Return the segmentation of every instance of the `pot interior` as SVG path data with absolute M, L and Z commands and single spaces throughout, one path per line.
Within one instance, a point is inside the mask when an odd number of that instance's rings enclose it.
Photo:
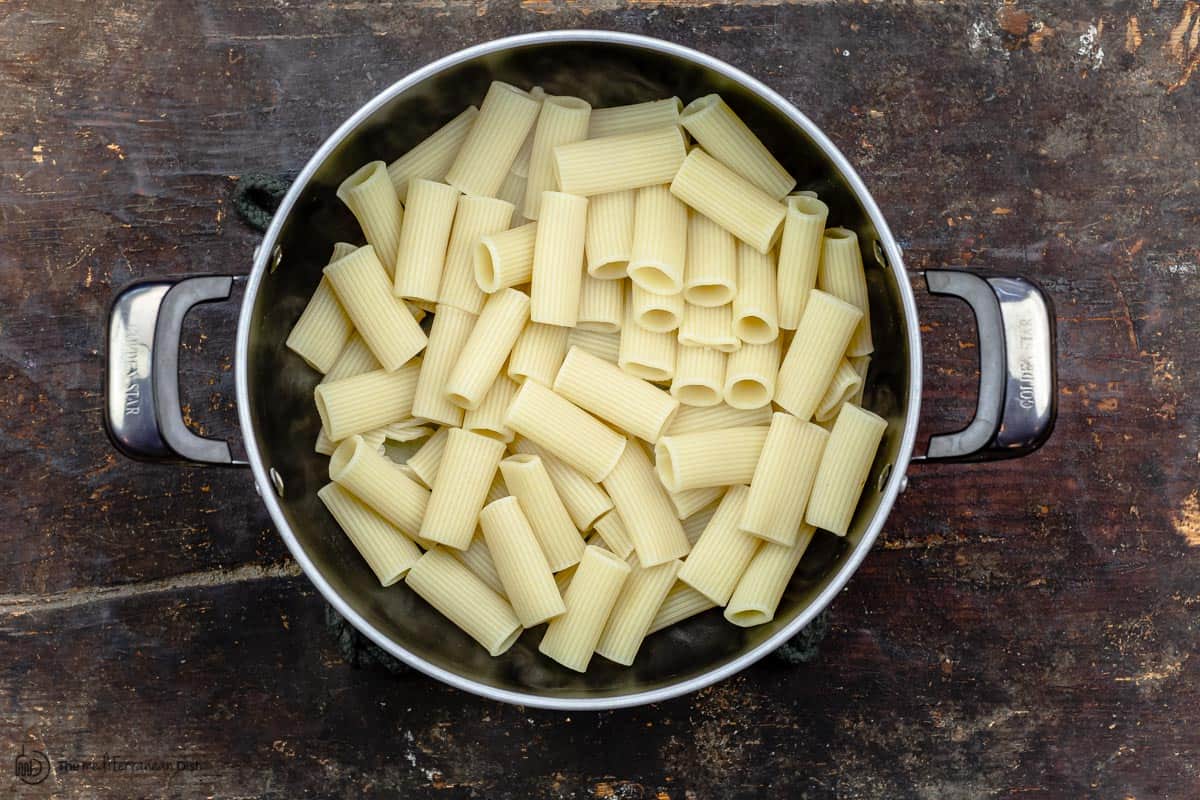
M 808 610 L 858 547 L 871 545 L 864 538 L 881 505 L 883 477 L 900 458 L 910 387 L 907 321 L 896 271 L 878 262 L 878 234 L 859 198 L 816 143 L 789 116 L 734 79 L 672 52 L 661 52 L 629 42 L 595 41 L 525 43 L 445 67 L 387 101 L 335 146 L 303 187 L 278 236 L 283 262 L 275 272 L 264 275 L 252 303 L 246 365 L 252 433 L 266 468 L 277 470 L 286 488 L 278 504 L 296 540 L 327 584 L 371 627 L 396 646 L 436 667 L 492 689 L 521 693 L 531 703 L 611 698 L 663 688 L 698 678 L 747 653 Z M 771 624 L 748 629 L 731 626 L 715 609 L 648 638 L 631 669 L 595 657 L 587 674 L 572 673 L 536 653 L 543 628 L 527 631 L 506 655 L 494 659 L 402 585 L 383 589 L 318 500 L 315 492 L 328 481 L 327 458 L 312 451 L 320 424 L 311 397 L 319 376 L 283 346 L 284 340 L 317 284 L 335 241 L 363 242 L 355 220 L 333 194 L 341 179 L 368 160 L 392 161 L 469 105 L 479 103 L 492 79 L 528 88 L 539 84 L 552 94 L 577 95 L 599 108 L 678 95 L 685 103 L 698 96 L 719 91 L 806 189 L 814 189 L 830 207 L 830 224 L 853 228 L 861 239 L 868 274 L 875 346 L 864 405 L 890 421 L 848 538 L 818 531 Z

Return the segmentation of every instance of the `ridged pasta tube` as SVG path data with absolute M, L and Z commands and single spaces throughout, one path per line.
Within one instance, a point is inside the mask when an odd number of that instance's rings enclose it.
M 678 295 L 683 291 L 688 232 L 688 208 L 673 195 L 666 184 L 643 187 L 637 191 L 634 232 L 627 274 L 635 285 L 648 292 L 667 295 Z
M 810 294 L 801 322 L 779 370 L 774 402 L 802 420 L 810 420 L 831 381 L 863 313 L 856 307 L 820 290 L 813 290 Z
M 782 198 L 795 187 L 796 181 L 778 161 L 751 130 L 718 94 L 709 94 L 693 101 L 684 108 L 680 116 L 681 123 L 705 150 L 718 160 L 775 199 Z
M 870 322 L 869 298 L 861 251 L 857 235 L 851 230 L 844 228 L 829 228 L 823 233 L 822 256 L 818 279 L 818 288 L 852 304 L 862 312 L 862 316 L 847 347 L 846 355 L 854 357 L 870 354 L 874 350 Z
M 846 403 L 842 408 L 830 434 L 815 479 L 805 518 L 809 524 L 842 536 L 846 535 L 859 501 L 882 437 L 887 427 L 887 421 L 867 410 Z
M 577 326 L 582 329 L 606 333 L 618 333 L 622 325 L 624 313 L 623 304 L 625 294 L 622 280 L 600 280 L 585 273 L 582 277 L 578 314 Z
M 841 405 L 856 396 L 862 385 L 863 378 L 850 360 L 843 358 L 817 408 L 814 417 L 818 422 L 825 422 L 834 419 L 840 410 Z
M 785 214 L 785 206 L 699 148 L 695 148 L 688 155 L 670 185 L 670 191 L 697 212 L 705 215 L 739 239 L 765 254 L 773 248 L 778 240 Z
M 614 468 L 604 480 L 603 485 L 632 540 L 639 562 L 644 566 L 652 566 L 686 556 L 690 548 L 666 492 L 655 478 L 654 470 L 641 446 L 635 442 L 629 442 Z
M 776 339 L 779 332 L 777 290 L 774 254 L 763 254 L 743 242 L 738 243 L 738 289 L 732 304 L 732 318 L 733 331 L 741 341 L 750 344 L 766 344 Z
M 557 96 L 547 96 L 542 104 L 532 142 L 527 186 L 522 215 L 531 220 L 538 220 L 542 191 L 557 190 L 554 161 L 554 148 L 561 145 L 584 140 L 588 137 L 588 124 L 591 111 L 591 105 L 577 97 Z
M 414 361 L 393 372 L 378 370 L 318 385 L 314 393 L 317 409 L 325 431 L 333 441 L 339 441 L 353 435 L 376 429 L 410 416 L 421 365 L 419 361 Z
M 449 242 L 459 197 L 458 190 L 447 184 L 416 178 L 410 185 L 407 207 L 400 235 L 394 282 L 394 295 L 422 303 L 437 304 Z
M 691 406 L 713 406 L 722 402 L 727 355 L 719 350 L 703 347 L 681 346 L 678 351 L 675 374 L 669 392 L 683 404 Z
M 570 669 L 580 672 L 585 672 L 625 581 L 631 570 L 630 566 L 613 553 L 594 546 L 588 546 L 563 598 L 567 611 L 551 621 L 539 646 L 540 652 Z
M 480 644 L 492 656 L 499 656 L 508 650 L 524 630 L 511 607 L 505 599 L 488 587 L 465 566 L 441 547 L 426 552 L 413 566 L 406 577 L 406 583 L 417 594 Z
M 521 387 L 509 409 L 506 424 L 516 432 L 544 448 L 553 455 L 582 472 L 593 481 L 599 482 L 609 474 L 620 458 L 626 442 L 624 438 L 563 397 L 536 382 L 526 381 Z
M 420 530 L 420 535 L 427 540 L 460 550 L 468 547 L 474 534 L 479 512 L 483 506 L 505 448 L 505 443 L 459 429 L 451 428 Z
M 381 585 L 390 586 L 400 580 L 421 556 L 421 551 L 412 541 L 352 494 L 333 482 L 319 489 L 316 494 L 375 574 Z
M 416 538 L 419 534 L 431 492 L 406 476 L 398 466 L 357 435 L 343 441 L 331 456 L 328 470 L 331 480 L 348 490 L 406 535 Z
M 725 404 L 711 407 L 681 407 L 668 425 L 664 435 L 678 435 L 703 431 L 737 427 L 762 426 L 770 425 L 772 413 L 770 408 L 738 409 Z
M 635 104 L 597 109 L 592 110 L 589 125 L 588 139 L 593 139 L 639 132 L 659 128 L 678 125 L 682 103 L 677 96 L 665 99 L 649 101 Z
M 596 357 L 578 348 L 570 348 L 559 370 L 553 386 L 555 392 L 585 410 L 634 436 L 650 441 L 656 440 L 679 407 L 679 402 L 669 394 L 645 381 L 628 374 L 609 362 Z
M 542 198 L 533 261 L 531 284 L 531 319 L 535 322 L 571 327 L 577 324 L 583 265 L 587 202 L 587 198 L 562 192 L 544 191 Z
M 476 323 L 476 315 L 449 305 L 440 304 L 437 308 L 429 334 L 429 341 L 418 380 L 412 410 L 413 415 L 445 425 L 457 426 L 462 424 L 464 410 L 448 400 L 445 390 L 445 386 Z
M 533 380 L 547 386 L 551 386 L 568 349 L 568 335 L 572 329 L 530 322 L 524 329 L 515 344 L 509 358 L 507 373 L 512 380 L 519 383 L 529 380 Z
M 499 467 L 509 491 L 519 500 L 537 541 L 552 571 L 557 572 L 579 562 L 584 549 L 584 542 L 553 482 L 542 458 L 531 454 L 516 454 L 501 461 Z
M 392 285 L 372 246 L 367 245 L 325 267 L 324 274 L 330 281 L 344 309 L 358 331 L 384 369 L 391 371 L 398 369 L 427 345 L 426 336 L 403 302 L 392 295 Z
M 585 244 L 587 271 L 592 277 L 605 280 L 612 280 L 626 277 L 628 264 L 632 251 L 635 221 L 637 190 L 628 190 L 596 195 L 589 199 Z
M 607 547 L 621 558 L 626 559 L 634 552 L 634 544 L 619 513 L 615 511 L 609 511 L 597 519 L 594 524 L 595 531 Z
M 507 597 L 523 627 L 532 627 L 560 614 L 566 610 L 554 580 L 553 574 L 516 497 L 506 497 L 483 507 L 478 520 Z
M 674 560 L 651 567 L 633 566 L 610 613 L 604 629 L 596 646 L 596 653 L 616 663 L 628 666 L 632 664 L 664 599 L 674 583 L 681 565 L 679 561 Z
M 485 293 L 494 293 L 503 288 L 516 286 L 529 282 L 532 274 L 538 226 L 535 221 L 510 230 L 495 232 L 481 236 L 475 249 L 474 271 L 477 287 Z
M 795 330 L 803 313 L 809 292 L 815 287 L 821 259 L 822 240 L 829 209 L 824 203 L 814 198 L 799 196 L 787 198 L 787 210 L 779 249 L 777 279 L 780 328 Z
M 813 536 L 815 529 L 809 525 L 802 525 L 797 534 L 795 543 L 791 545 L 780 545 L 765 541 L 761 544 L 744 572 L 725 609 L 724 616 L 726 620 L 741 627 L 749 627 L 764 624 L 774 619 L 781 598 Z
M 442 427 L 437 430 L 406 462 L 423 484 L 427 487 L 432 487 L 436 479 L 447 441 L 450 428 Z
M 289 333 L 285 345 L 299 356 L 311 367 L 321 373 L 329 372 L 354 332 L 353 324 L 343 309 L 329 280 L 323 275 L 308 303 Z M 336 243 L 330 263 L 353 251 L 354 247 L 343 243 Z
M 559 188 L 564 192 L 587 197 L 594 195 L 669 183 L 678 171 L 687 153 L 682 132 L 678 126 L 670 125 L 635 133 L 586 140 L 554 148 Z
M 713 348 L 724 353 L 733 353 L 743 345 L 734 332 L 733 317 L 733 306 L 729 304 L 712 307 L 699 306 L 689 303 L 684 305 L 684 312 L 678 335 L 680 344 L 689 347 Z
M 740 484 L 729 489 L 695 545 L 678 577 L 718 605 L 723 606 L 728 602 L 740 578 L 759 546 L 760 539 L 740 529 L 739 524 L 748 500 L 749 490 Z
M 388 176 L 386 165 L 381 161 L 371 161 L 343 180 L 336 191 L 337 196 L 349 209 L 357 220 L 369 245 L 373 247 L 390 281 L 394 271 L 404 211 Z
M 737 288 L 737 241 L 733 235 L 702 214 L 693 211 L 689 215 L 689 226 L 684 284 L 684 297 L 687 302 L 697 306 L 709 307 L 726 305 L 733 301 Z
M 715 607 L 711 600 L 688 585 L 677 581 L 665 598 L 649 627 L 647 635 L 660 631 Z
M 661 437 L 655 447 L 656 467 L 663 485 L 670 491 L 683 491 L 700 487 L 748 484 L 753 476 L 767 432 L 767 426 L 756 426 L 724 429 Z
M 529 319 L 529 297 L 513 289 L 503 289 L 488 298 L 470 335 L 460 352 L 458 362 L 452 370 L 445 384 L 445 391 L 450 402 L 468 411 L 478 408 L 502 369 L 518 337 Z
M 492 384 L 480 405 L 464 414 L 462 426 L 465 430 L 507 443 L 512 441 L 514 434 L 503 422 L 508 408 L 517 390 L 517 384 L 504 375 L 499 375 Z
M 634 323 L 648 332 L 663 334 L 670 334 L 679 328 L 683 318 L 684 304 L 682 294 L 656 294 L 645 289 L 635 283 L 630 283 L 629 302 L 632 308 Z
M 387 166 L 387 172 L 398 198 L 402 203 L 406 202 L 410 181 L 416 179 L 443 181 L 479 112 L 473 104 L 466 109 L 402 156 Z
M 536 120 L 540 109 L 540 103 L 525 92 L 504 82 L 494 81 L 490 86 L 478 114 L 445 178 L 446 182 L 468 195 L 495 197 Z
M 749 498 L 740 522 L 741 530 L 763 539 L 785 545 L 791 545 L 802 522 L 816 475 L 829 435 L 822 427 L 783 413 L 775 412 L 749 490 Z

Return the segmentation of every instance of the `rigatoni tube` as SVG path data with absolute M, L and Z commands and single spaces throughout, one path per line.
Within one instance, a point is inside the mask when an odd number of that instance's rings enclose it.
M 344 309 L 383 368 L 390 371 L 398 369 L 424 348 L 427 342 L 425 334 L 401 300 L 393 296 L 391 282 L 372 246 L 367 245 L 325 267 L 324 273 L 329 279 Z
M 535 322 L 571 327 L 577 324 L 580 292 L 583 270 L 583 253 L 585 237 L 587 198 L 562 192 L 545 191 L 542 197 L 533 261 L 531 283 L 531 319 Z
M 590 529 L 597 520 L 613 508 L 612 501 L 598 485 L 576 469 L 562 461 L 524 437 L 517 437 L 511 445 L 512 452 L 538 456 L 551 480 L 556 492 L 566 508 L 576 529 L 583 531 Z
M 754 426 L 663 436 L 655 446 L 656 468 L 663 485 L 670 491 L 682 491 L 695 488 L 749 483 L 753 476 L 767 432 L 767 426 Z
M 572 329 L 530 322 L 524 329 L 515 344 L 509 358 L 507 373 L 512 380 L 518 383 L 528 380 L 533 380 L 547 386 L 551 386 L 568 348 L 568 335 Z
M 481 533 L 476 533 L 470 545 L 465 550 L 446 550 L 491 589 L 500 595 L 505 596 L 504 587 L 497 572 L 494 560 Z
M 605 333 L 574 328 L 569 330 L 567 337 L 567 350 L 571 347 L 578 347 L 600 358 L 615 364 L 619 362 L 622 333 Z M 622 329 L 628 322 L 628 296 L 624 304 L 626 308 Z
M 632 281 L 628 298 L 632 308 L 634 323 L 649 332 L 664 334 L 669 334 L 679 328 L 684 314 L 684 303 L 682 294 L 657 294 L 647 290 Z
M 538 226 L 536 222 L 508 230 L 494 232 L 481 236 L 475 248 L 474 263 L 474 273 L 477 286 L 484 293 L 494 293 L 503 288 L 515 286 L 529 282 L 532 273 Z
M 870 325 L 869 298 L 861 251 L 857 235 L 851 230 L 844 228 L 831 228 L 824 231 L 822 257 L 817 284 L 819 288 L 857 307 L 863 314 L 847 347 L 846 355 L 854 357 L 870 354 L 874 350 Z
M 635 436 L 652 442 L 657 439 L 679 406 L 679 402 L 669 394 L 645 381 L 628 374 L 615 365 L 594 356 L 578 348 L 571 348 L 559 370 L 553 386 L 554 391 L 585 410 Z
M 505 443 L 460 429 L 451 429 L 432 490 L 426 512 L 421 524 L 420 535 L 427 540 L 458 549 L 465 549 L 471 542 L 479 512 L 484 504 L 499 462 L 505 450 Z
M 381 585 L 390 586 L 400 580 L 420 557 L 421 552 L 414 542 L 348 491 L 332 482 L 319 489 L 316 494 L 375 574 Z
M 413 566 L 406 577 L 406 583 L 417 594 L 480 644 L 492 656 L 498 656 L 507 651 L 518 638 L 523 629 L 511 607 L 505 599 L 488 587 L 465 566 L 442 548 L 435 548 L 426 552 Z
M 555 158 L 560 190 L 583 197 L 667 183 L 675 176 L 687 153 L 682 132 L 678 126 L 671 125 L 636 133 L 591 139 L 555 148 Z
M 632 664 L 664 599 L 673 585 L 681 565 L 679 561 L 675 560 L 651 567 L 634 566 L 627 577 L 616 603 L 612 609 L 596 648 L 596 653 L 616 663 L 628 666 Z
M 725 403 L 734 408 L 746 410 L 768 408 L 775 394 L 781 353 L 781 343 L 778 338 L 767 344 L 745 344 L 727 359 L 723 392 Z
M 656 632 L 716 607 L 711 600 L 688 585 L 677 581 L 668 593 L 651 623 L 646 635 Z
M 406 535 L 416 537 L 419 533 L 430 495 L 429 491 L 406 476 L 397 465 L 365 442 L 360 435 L 344 440 L 330 457 L 329 470 L 330 479 L 347 489 Z
M 285 345 L 299 356 L 311 367 L 321 373 L 327 372 L 335 362 L 353 333 L 353 324 L 343 309 L 329 280 L 323 276 L 301 315 L 289 333 Z
M 781 598 L 813 536 L 815 529 L 809 525 L 803 525 L 797 533 L 796 540 L 792 545 L 783 545 L 767 542 L 761 544 L 744 572 L 725 609 L 724 617 L 728 621 L 743 628 L 764 624 L 774 619 Z
M 842 404 L 851 400 L 861 389 L 863 377 L 849 359 L 843 358 L 834 375 L 814 414 L 814 418 L 819 422 L 826 422 L 835 418 L 840 410 Z M 869 359 L 869 355 L 857 358 Z
M 519 502 L 552 572 L 557 572 L 577 563 L 583 554 L 584 542 L 553 482 L 541 457 L 530 454 L 517 454 L 502 460 L 499 467 L 505 483 L 511 493 Z
M 587 138 L 592 139 L 639 132 L 652 129 L 678 125 L 682 103 L 677 96 L 665 99 L 649 101 L 635 104 L 597 109 L 592 110 Z
M 596 195 L 589 199 L 585 245 L 587 272 L 593 277 L 606 280 L 626 278 L 628 263 L 631 255 L 634 232 L 637 190 L 630 189 L 622 191 Z
M 459 196 L 458 190 L 446 184 L 423 179 L 411 181 L 406 212 L 401 230 L 395 271 L 394 292 L 399 297 L 432 304 L 437 303 L 447 253 L 447 249 Z
M 666 184 L 643 187 L 637 192 L 633 241 L 628 266 L 628 276 L 639 288 L 658 294 L 678 294 L 683 291 L 688 232 L 688 211 L 686 206 L 672 194 Z
M 389 278 L 393 276 L 403 217 L 403 209 L 390 180 L 384 162 L 374 160 L 357 170 L 339 184 L 336 195 L 348 207 L 359 223 L 368 244 L 372 246 Z
M 540 108 L 540 102 L 532 98 L 528 93 L 502 82 L 494 81 L 490 86 L 477 117 L 446 176 L 446 182 L 468 195 L 494 197 L 513 163 L 536 119 Z
M 378 370 L 320 384 L 316 387 L 314 395 L 319 415 L 327 435 L 335 442 L 356 434 L 376 429 L 410 416 L 421 364 L 418 360 L 392 372 Z
M 741 341 L 750 344 L 766 344 L 777 338 L 779 330 L 775 260 L 773 254 L 762 254 L 742 241 L 738 244 L 738 289 L 732 304 L 732 319 L 733 331 Z
M 445 389 L 446 382 L 459 360 L 459 356 L 476 323 L 476 315 L 450 305 L 440 304 L 437 308 L 429 334 L 429 343 L 425 353 L 412 407 L 413 415 L 445 425 L 457 426 L 462 424 L 463 409 L 448 400 Z
M 609 549 L 622 558 L 627 559 L 634 550 L 633 541 L 619 513 L 614 510 L 606 513 L 597 519 L 594 524 L 595 532 Z
M 822 202 L 814 198 L 796 196 L 787 198 L 787 210 L 779 249 L 777 279 L 780 327 L 793 331 L 798 326 L 810 291 L 815 287 L 821 259 L 822 241 L 829 208 Z
M 444 180 L 478 114 L 478 108 L 472 105 L 466 109 L 406 153 L 387 166 L 387 172 L 399 199 L 403 204 L 406 200 L 410 182 L 414 179 Z
M 557 96 L 547 96 L 543 102 L 535 128 L 531 148 L 527 187 L 524 200 L 523 216 L 532 220 L 539 219 L 542 192 L 557 189 L 554 161 L 554 148 L 561 145 L 584 140 L 588 135 L 588 124 L 591 111 L 591 105 L 577 97 Z
M 689 154 L 671 183 L 671 192 L 696 211 L 708 217 L 735 236 L 764 254 L 770 251 L 778 241 L 785 213 L 785 206 L 716 160 L 699 148 L 695 148 Z
M 804 313 L 794 338 L 781 365 L 777 380 L 775 402 L 802 420 L 810 420 L 831 381 L 863 313 L 856 307 L 820 290 L 813 290 L 808 299 Z
M 595 278 L 585 273 L 582 277 L 577 326 L 581 329 L 609 333 L 619 333 L 623 320 L 624 287 L 621 280 L 603 280 Z
M 652 566 L 686 556 L 690 548 L 664 487 L 655 479 L 654 470 L 640 444 L 631 441 L 627 445 L 620 459 L 603 483 L 632 540 L 639 562 L 644 566 Z
M 743 573 L 759 546 L 760 539 L 740 529 L 739 523 L 747 503 L 749 490 L 740 484 L 729 489 L 695 545 L 678 577 L 721 607 L 727 603 Z
M 680 116 L 681 123 L 708 153 L 775 199 L 783 198 L 796 185 L 796 181 L 783 167 L 753 132 L 718 94 L 709 94 L 693 101 L 684 108 Z
M 450 428 L 442 427 L 437 430 L 406 462 L 423 484 L 428 487 L 432 487 L 436 479 L 447 441 Z
M 329 382 L 383 368 L 371 352 L 359 333 L 353 332 L 333 364 L 321 379 L 321 383 Z
M 517 384 L 504 375 L 499 375 L 492 384 L 483 400 L 476 408 L 466 412 L 463 418 L 462 427 L 468 431 L 507 443 L 512 441 L 514 434 L 504 423 L 508 407 L 518 388 Z
M 689 215 L 689 226 L 684 284 L 684 296 L 689 304 L 707 307 L 726 305 L 732 301 L 737 287 L 737 265 L 736 240 L 733 235 L 702 214 L 692 211 Z
M 713 406 L 721 403 L 724 384 L 727 355 L 712 348 L 681 346 L 678 352 L 675 374 L 669 392 L 683 404 L 691 406 Z
M 579 672 L 585 671 L 625 581 L 631 570 L 630 566 L 614 554 L 598 547 L 588 546 L 563 598 L 567 611 L 551 621 L 539 646 L 539 651 L 562 665 Z
M 515 342 L 529 319 L 529 298 L 521 292 L 511 289 L 504 289 L 488 298 L 470 336 L 460 352 L 459 360 L 446 382 L 445 391 L 450 402 L 468 411 L 477 408 L 499 374 Z
M 831 532 L 839 536 L 845 536 L 859 501 L 882 437 L 887 427 L 887 421 L 869 411 L 845 403 L 831 431 L 815 479 L 805 518 L 809 524 Z
M 720 499 L 726 491 L 726 487 L 703 487 L 696 489 L 687 490 L 680 492 L 667 492 L 675 511 L 677 518 L 685 522 L 708 506 Z M 689 534 L 685 524 L 685 535 Z
M 513 430 L 549 451 L 553 455 L 582 472 L 592 480 L 598 482 L 608 476 L 620 457 L 626 442 L 624 438 L 563 397 L 536 382 L 526 381 L 521 387 L 509 409 L 506 424 Z
M 684 307 L 683 318 L 679 328 L 678 336 L 680 344 L 685 346 L 713 348 L 731 354 L 740 348 L 741 342 L 734 332 L 733 317 L 733 306 L 729 304 L 711 307 L 699 306 L 687 302 Z
M 523 627 L 532 627 L 564 612 L 565 607 L 555 583 L 553 574 L 517 498 L 511 496 L 493 502 L 483 508 L 479 517 L 479 523 L 507 597 Z
M 739 409 L 724 404 L 711 407 L 682 407 L 667 427 L 664 435 L 675 435 L 727 428 L 769 425 L 772 413 L 771 408 Z
M 760 538 L 786 545 L 792 544 L 803 519 L 813 485 L 829 435 L 822 427 L 783 413 L 775 413 L 773 417 L 749 490 L 749 498 L 740 522 L 741 529 Z

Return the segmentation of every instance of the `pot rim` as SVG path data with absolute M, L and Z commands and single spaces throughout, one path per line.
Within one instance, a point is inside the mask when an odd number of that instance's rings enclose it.
M 250 274 L 239 317 L 235 356 L 237 405 L 247 456 L 258 490 L 281 537 L 307 577 L 343 617 L 384 650 L 411 667 L 456 688 L 488 699 L 552 710 L 601 711 L 659 702 L 697 691 L 744 670 L 792 638 L 834 599 L 869 552 L 900 492 L 914 446 L 921 399 L 922 359 L 916 304 L 897 242 L 869 191 L 847 159 L 812 121 L 775 91 L 753 77 L 719 59 L 676 43 L 636 34 L 597 30 L 553 30 L 496 39 L 451 53 L 405 76 L 364 104 L 324 141 L 301 171 L 281 203 L 263 239 Z M 247 364 L 252 315 L 259 286 L 267 273 L 272 249 L 304 186 L 330 154 L 354 129 L 395 96 L 449 67 L 484 55 L 529 45 L 568 42 L 609 43 L 635 47 L 675 56 L 712 70 L 744 86 L 798 124 L 842 173 L 874 225 L 897 284 L 907 321 L 909 390 L 900 446 L 875 514 L 863 536 L 824 590 L 792 621 L 764 641 L 721 666 L 692 678 L 646 691 L 602 697 L 555 697 L 493 687 L 434 665 L 412 653 L 367 622 L 328 584 L 300 545 L 283 512 L 253 432 Z

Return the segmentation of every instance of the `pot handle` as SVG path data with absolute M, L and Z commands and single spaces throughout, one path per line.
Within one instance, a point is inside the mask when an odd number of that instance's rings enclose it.
M 248 462 L 234 459 L 228 442 L 196 435 L 186 426 L 180 402 L 178 365 L 181 328 L 187 312 L 199 303 L 227 299 L 237 278 L 230 276 L 209 276 L 170 280 L 141 281 L 125 288 L 114 298 L 109 317 L 107 348 L 106 429 L 115 446 L 130 458 L 152 461 L 187 461 L 210 464 L 243 466 Z
M 988 461 L 1027 455 L 1037 449 L 1049 438 L 1057 413 L 1054 312 L 1050 297 L 1033 281 L 1020 277 L 984 277 L 960 270 L 928 270 L 923 273 L 928 290 L 933 294 L 957 297 L 969 304 L 974 314 L 978 331 L 980 374 L 976 415 L 962 431 L 932 435 L 925 455 L 913 457 L 913 461 L 938 462 Z

